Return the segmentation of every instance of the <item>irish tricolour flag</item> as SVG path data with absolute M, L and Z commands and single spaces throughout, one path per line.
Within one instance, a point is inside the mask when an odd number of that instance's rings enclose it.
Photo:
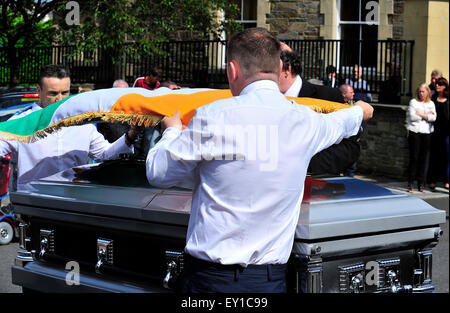
M 17 140 L 25 142 L 31 142 L 43 137 L 63 127 L 102 121 L 127 123 L 133 125 L 156 126 L 164 116 L 172 116 L 176 111 L 180 111 L 183 124 L 187 125 L 193 116 L 196 108 L 218 100 L 227 98 L 232 96 L 230 90 L 207 89 L 197 88 L 189 89 L 171 90 L 167 88 L 161 88 L 151 91 L 141 88 L 112 88 L 92 91 L 74 95 L 20 118 L 0 123 L 0 140 Z M 322 113 L 332 112 L 349 106 L 344 104 L 308 98 L 294 98 L 288 97 L 299 104 L 306 105 L 317 112 Z

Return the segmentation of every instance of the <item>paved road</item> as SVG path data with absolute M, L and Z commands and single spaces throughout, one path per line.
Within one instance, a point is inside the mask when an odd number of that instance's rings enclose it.
M 0 293 L 18 293 L 22 292 L 21 287 L 16 286 L 11 283 L 11 266 L 13 265 L 15 256 L 19 246 L 17 242 L 13 242 L 8 245 L 0 245 Z
M 436 287 L 435 292 L 440 293 L 449 293 L 449 203 L 448 191 L 439 187 L 438 192 L 432 193 L 428 191 L 422 194 L 417 192 L 408 195 L 421 198 L 435 207 L 446 211 L 447 218 L 445 225 L 441 225 L 443 231 L 443 235 L 440 239 L 437 247 L 433 248 L 433 283 Z M 11 267 L 14 262 L 14 258 L 19 245 L 16 241 L 6 246 L 0 246 L 0 293 L 16 293 L 21 292 L 21 288 L 11 283 Z M 375 182 L 382 186 L 398 192 L 406 192 L 406 184 L 399 182 L 389 182 L 375 181 L 362 177 L 357 177 L 359 178 Z

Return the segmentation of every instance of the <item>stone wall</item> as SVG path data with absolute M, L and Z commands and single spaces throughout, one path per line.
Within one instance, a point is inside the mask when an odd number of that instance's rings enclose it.
M 287 39 L 318 39 L 320 34 L 320 25 L 323 25 L 323 15 L 320 14 L 320 1 L 316 0 L 286 0 L 284 1 L 275 1 L 271 2 L 271 6 L 270 13 L 266 15 L 266 23 L 270 25 L 270 30 L 282 40 Z
M 406 122 L 406 116 L 407 106 L 374 104 L 374 117 L 365 125 L 363 135 L 361 139 L 361 155 L 358 164 L 358 171 L 365 174 L 377 174 L 389 177 L 398 178 L 406 178 L 409 161 Z
M 393 5 L 394 12 L 392 16 L 392 21 L 390 16 L 389 18 L 389 23 L 392 24 L 392 38 L 395 39 L 403 39 L 403 22 L 404 4 L 405 0 L 394 0 Z
M 324 15 L 320 13 L 320 1 L 314 0 L 282 0 L 280 1 L 272 1 L 270 11 L 266 16 L 265 22 L 270 25 L 270 30 L 281 39 L 317 39 L 321 38 L 320 33 L 320 26 L 324 26 Z M 405 0 L 393 0 L 393 14 L 389 14 L 387 21 L 388 25 L 392 25 L 392 39 L 403 39 L 403 24 L 404 20 L 403 16 Z

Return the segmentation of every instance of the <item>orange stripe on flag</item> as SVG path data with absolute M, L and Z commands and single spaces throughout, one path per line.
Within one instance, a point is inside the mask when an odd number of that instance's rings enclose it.
M 190 94 L 169 94 L 160 96 L 148 97 L 138 94 L 127 94 L 118 99 L 111 109 L 111 113 L 124 113 L 147 114 L 151 113 L 166 116 L 172 116 L 176 111 L 180 111 L 181 119 L 184 125 L 188 125 L 198 107 L 214 102 L 214 101 L 232 97 L 231 91 L 228 89 L 226 90 L 220 90 L 202 91 Z

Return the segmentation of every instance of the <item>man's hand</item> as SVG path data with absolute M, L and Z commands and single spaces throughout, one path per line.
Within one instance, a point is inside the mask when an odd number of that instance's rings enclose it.
M 183 130 L 183 126 L 181 121 L 180 118 L 180 111 L 177 111 L 173 116 L 169 117 L 164 117 L 161 121 L 161 131 L 164 132 L 165 130 L 166 129 L 170 127 L 174 127 L 181 131 Z
M 130 128 L 126 134 L 125 138 L 126 142 L 127 145 L 130 146 L 136 142 L 137 136 L 145 130 L 145 126 L 143 126 L 131 125 Z
M 371 118 L 372 118 L 374 109 L 373 108 L 371 105 L 363 101 L 360 100 L 356 102 L 355 105 L 357 105 L 361 107 L 363 111 L 363 120 L 365 121 Z

